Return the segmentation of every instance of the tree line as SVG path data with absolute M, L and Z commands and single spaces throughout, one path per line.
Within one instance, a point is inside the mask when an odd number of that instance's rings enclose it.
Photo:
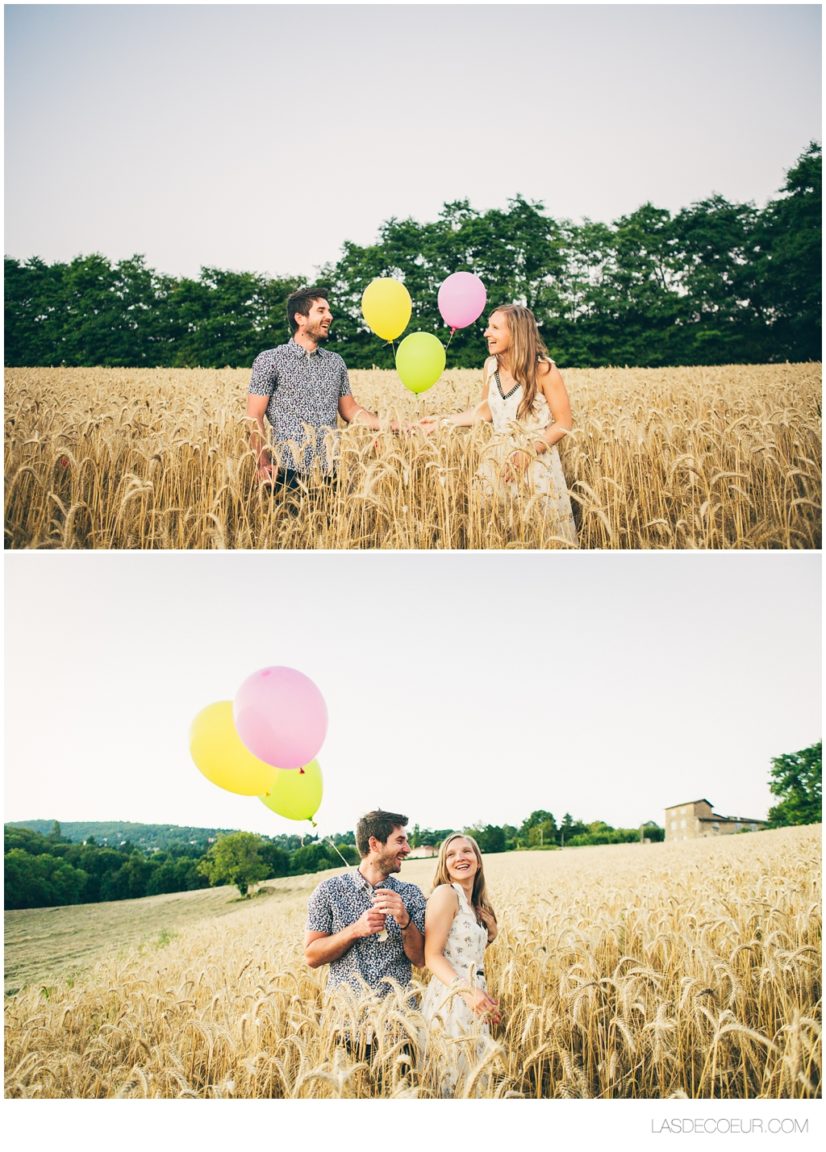
M 268 837 L 245 832 L 220 832 L 215 836 L 205 834 L 212 830 L 201 830 L 198 836 L 183 835 L 176 841 L 168 830 L 163 850 L 155 846 L 157 827 L 142 836 L 143 846 L 126 839 L 117 845 L 99 844 L 91 833 L 79 843 L 66 835 L 58 822 L 53 822 L 48 833 L 20 825 L 5 825 L 4 887 L 6 909 L 30 908 L 129 899 L 158 894 L 192 890 L 218 884 L 237 884 L 242 894 L 263 879 L 312 873 L 360 861 L 353 831 L 333 835 L 329 838 L 289 836 Z M 640 830 L 614 829 L 600 821 L 586 825 L 566 815 L 558 829 L 551 813 L 537 810 L 518 827 L 487 825 L 465 829 L 476 837 L 484 853 L 526 848 L 626 842 L 640 839 Z M 452 830 L 423 829 L 415 825 L 410 837 L 411 846 L 438 845 Z M 662 839 L 664 830 L 653 825 L 645 829 L 646 839 Z
M 13 909 L 111 901 L 205 888 L 212 884 L 210 868 L 204 864 L 219 843 L 248 833 L 224 832 L 215 837 L 202 835 L 192 844 L 188 835 L 176 841 L 170 838 L 165 849 L 142 847 L 128 840 L 116 846 L 99 844 L 93 834 L 79 843 L 68 838 L 56 821 L 47 835 L 20 825 L 4 825 L 4 885 L 6 909 Z M 342 861 L 328 845 L 329 854 L 321 864 L 313 843 L 304 843 L 300 836 L 255 837 L 256 854 L 264 870 L 263 876 L 276 877 L 328 868 Z M 345 834 L 338 848 L 349 862 L 358 862 L 358 853 Z
M 414 302 L 410 328 L 449 337 L 437 309 L 438 286 L 452 271 L 471 270 L 486 283 L 489 305 L 518 300 L 535 311 L 552 356 L 566 366 L 661 366 L 820 360 L 821 352 L 821 147 L 813 141 L 789 170 L 779 194 L 762 209 L 714 194 L 675 213 L 648 203 L 611 223 L 552 218 L 541 203 L 516 195 L 505 208 L 479 212 L 466 199 L 446 203 L 433 223 L 391 218 L 381 225 L 376 243 L 365 247 L 346 241 L 338 261 L 323 266 L 317 279 L 328 287 L 335 320 L 330 343 L 352 367 L 393 367 L 393 350 L 366 329 L 359 310 L 362 293 L 372 278 L 402 277 Z M 94 253 L 66 263 L 5 259 L 5 360 L 6 366 L 247 367 L 261 350 L 288 339 L 285 299 L 303 282 L 292 276 L 274 277 L 203 266 L 197 278 L 167 276 L 152 270 L 140 254 L 114 263 Z M 479 367 L 484 356 L 484 318 L 451 337 L 448 362 L 450 367 Z
M 236 884 L 242 895 L 262 879 L 311 873 L 360 861 L 352 830 L 322 839 L 317 836 L 279 835 L 268 837 L 246 832 L 130 824 L 67 824 L 83 841 L 72 840 L 55 820 L 46 834 L 43 821 L 5 825 L 5 905 L 7 910 L 115 900 L 196 889 L 219 884 Z M 664 840 L 664 829 L 651 820 L 635 828 L 615 828 L 600 820 L 585 823 L 566 813 L 558 823 L 550 810 L 533 810 L 519 825 L 478 824 L 461 829 L 475 838 L 484 854 L 526 849 L 535 850 Z M 820 741 L 804 749 L 770 759 L 769 788 L 779 802 L 770 809 L 767 823 L 770 828 L 817 823 L 822 820 L 822 745 Z M 437 846 L 455 829 L 431 829 L 414 823 L 409 835 L 411 847 Z M 89 828 L 103 829 L 114 838 L 125 828 L 142 841 L 142 847 L 126 839 L 117 846 L 99 845 Z

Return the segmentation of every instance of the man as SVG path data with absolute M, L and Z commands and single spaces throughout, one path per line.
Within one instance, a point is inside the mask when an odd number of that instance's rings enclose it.
M 382 998 L 391 990 L 388 978 L 405 988 L 411 981 L 411 965 L 424 966 L 424 933 L 425 899 L 418 886 L 394 879 L 410 849 L 405 829 L 408 818 L 403 814 L 374 810 L 362 817 L 357 824 L 356 841 L 361 860 L 357 870 L 323 880 L 310 897 L 305 940 L 305 958 L 311 968 L 330 964 L 327 992 L 346 983 L 359 991 L 363 990 L 361 979 Z
M 287 301 L 287 315 L 292 337 L 289 342 L 260 353 L 253 362 L 246 414 L 252 419 L 251 442 L 257 458 L 259 478 L 276 480 L 288 488 L 296 488 L 300 479 L 308 475 L 317 460 L 325 474 L 332 475 L 334 468 L 329 449 L 333 441 L 337 412 L 347 423 L 357 421 L 376 431 L 381 427 L 378 417 L 357 403 L 351 393 L 346 366 L 341 356 L 320 346 L 328 337 L 332 319 L 325 287 L 312 286 L 293 293 Z M 276 473 L 269 450 L 264 425 L 265 414 L 272 429 L 280 453 L 280 465 Z

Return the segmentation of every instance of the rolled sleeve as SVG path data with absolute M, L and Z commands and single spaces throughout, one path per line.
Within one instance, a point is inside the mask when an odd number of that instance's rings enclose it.
M 306 931 L 319 932 L 332 936 L 333 920 L 332 907 L 328 895 L 324 890 L 323 886 L 319 886 L 313 892 L 308 903 Z

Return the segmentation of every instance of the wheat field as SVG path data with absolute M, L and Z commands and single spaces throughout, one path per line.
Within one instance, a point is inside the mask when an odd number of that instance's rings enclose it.
M 276 494 L 258 483 L 244 413 L 249 370 L 8 369 L 5 377 L 5 542 L 7 548 L 458 549 L 568 547 L 529 490 L 503 502 L 487 500 L 475 480 L 489 437 L 489 427 L 397 435 L 350 426 L 341 431 L 338 486 L 315 483 L 302 496 Z M 819 548 L 821 539 L 820 364 L 746 367 L 572 370 L 565 372 L 576 426 L 560 449 L 583 548 L 696 549 Z M 468 370 L 450 371 L 421 398 L 406 392 L 393 371 L 352 371 L 355 398 L 388 421 L 414 422 L 425 414 L 463 410 L 478 400 L 481 374 Z
M 486 857 L 486 870 L 501 932 L 486 954 L 488 986 L 501 1002 L 503 1021 L 480 1051 L 468 1043 L 457 1095 L 474 1098 L 633 1098 L 806 1099 L 821 1093 L 820 826 L 738 835 L 717 840 L 528 852 Z M 319 876 L 269 881 L 265 895 L 241 902 L 231 889 L 214 890 L 204 919 L 181 918 L 176 930 L 156 936 L 147 919 L 145 942 L 111 935 L 105 956 L 72 978 L 43 976 L 5 1000 L 5 1092 L 12 1098 L 437 1098 L 463 1050 L 425 1032 L 423 1019 L 397 995 L 380 1001 L 325 1003 L 325 969 L 308 970 L 301 953 L 306 900 Z M 336 1041 L 343 1016 L 372 1028 L 377 1050 L 369 1063 Z M 433 861 L 408 861 L 402 876 L 429 890 Z M 25 940 L 27 914 L 39 925 L 47 912 L 17 913 L 6 943 Z M 59 950 L 43 938 L 41 963 L 60 966 Z M 88 909 L 64 909 L 64 917 L 88 923 Z M 219 898 L 231 911 L 216 919 Z

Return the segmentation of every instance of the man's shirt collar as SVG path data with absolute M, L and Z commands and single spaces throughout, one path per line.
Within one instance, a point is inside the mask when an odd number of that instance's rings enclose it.
M 309 353 L 303 346 L 299 344 L 291 337 L 287 345 L 298 359 L 304 358 L 308 359 L 313 355 L 327 355 L 326 351 L 318 345 L 313 353 Z

